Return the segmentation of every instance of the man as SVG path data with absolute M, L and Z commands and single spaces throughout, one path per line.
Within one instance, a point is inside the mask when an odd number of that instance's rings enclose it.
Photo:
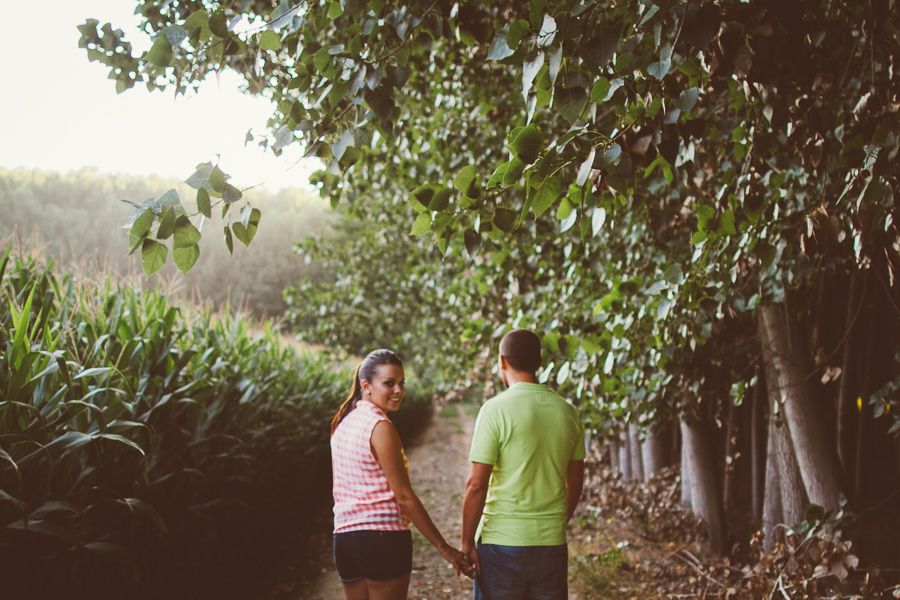
M 475 564 L 478 575 L 474 585 L 474 600 L 567 600 L 567 550 L 565 528 L 575 509 L 582 491 L 585 450 L 582 426 L 574 408 L 555 392 L 537 382 L 535 374 L 541 365 L 541 343 L 536 333 L 519 328 L 506 334 L 500 344 L 499 370 L 502 380 L 509 388 L 482 405 L 476 421 L 470 453 L 472 467 L 464 498 L 461 549 Z

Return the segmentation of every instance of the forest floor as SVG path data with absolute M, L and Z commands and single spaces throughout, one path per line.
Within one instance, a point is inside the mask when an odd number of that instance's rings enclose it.
M 570 600 L 680 597 L 661 593 L 665 578 L 677 573 L 689 578 L 695 575 L 676 558 L 701 552 L 694 536 L 688 536 L 680 545 L 655 541 L 647 536 L 647 526 L 622 507 L 606 511 L 598 503 L 610 500 L 600 488 L 603 475 L 594 455 L 587 458 L 588 472 L 586 493 L 578 513 L 569 526 L 570 564 Z M 467 455 L 477 406 L 452 404 L 441 409 L 435 414 L 429 427 L 408 449 L 412 485 L 448 542 L 457 543 L 461 524 L 461 501 L 469 466 Z M 418 532 L 413 530 L 414 551 L 413 570 L 409 595 L 410 600 L 440 600 L 471 598 L 471 580 L 458 576 Z M 294 564 L 281 579 L 272 598 L 279 600 L 342 600 L 343 593 L 330 557 L 330 536 L 323 536 L 317 552 L 305 554 L 318 557 L 318 565 Z M 619 488 L 620 496 L 628 493 Z

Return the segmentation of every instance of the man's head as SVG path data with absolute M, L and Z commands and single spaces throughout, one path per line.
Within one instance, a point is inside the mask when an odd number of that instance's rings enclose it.
M 508 332 L 502 339 L 500 345 L 500 356 L 499 360 L 501 380 L 508 385 L 509 373 L 511 371 L 521 375 L 528 375 L 532 380 L 535 373 L 541 366 L 541 342 L 539 337 L 532 331 L 525 329 L 518 329 Z M 516 381 L 523 378 L 515 377 Z

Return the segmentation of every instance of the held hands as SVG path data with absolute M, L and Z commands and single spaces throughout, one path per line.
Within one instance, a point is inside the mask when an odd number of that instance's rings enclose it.
M 481 570 L 479 558 L 477 550 L 474 545 L 463 544 L 460 551 L 465 554 L 471 569 L 467 574 L 470 578 L 474 578 L 480 575 Z
M 472 579 L 476 574 L 476 568 L 469 556 L 458 550 L 447 545 L 441 552 L 442 557 L 452 565 L 456 571 L 457 575 L 463 574 Z

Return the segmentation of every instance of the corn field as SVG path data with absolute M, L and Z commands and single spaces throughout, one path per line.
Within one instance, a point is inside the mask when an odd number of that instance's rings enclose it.
M 327 423 L 349 385 L 348 368 L 284 342 L 269 324 L 260 332 L 239 316 L 206 312 L 184 312 L 158 294 L 142 292 L 107 281 L 97 284 L 55 274 L 52 267 L 6 249 L 0 253 L 0 551 L 3 598 L 86 597 L 145 598 L 201 598 L 254 597 L 253 586 L 272 558 L 290 539 L 298 539 L 327 513 L 330 484 Z M 408 393 L 407 426 L 419 421 L 431 404 Z

